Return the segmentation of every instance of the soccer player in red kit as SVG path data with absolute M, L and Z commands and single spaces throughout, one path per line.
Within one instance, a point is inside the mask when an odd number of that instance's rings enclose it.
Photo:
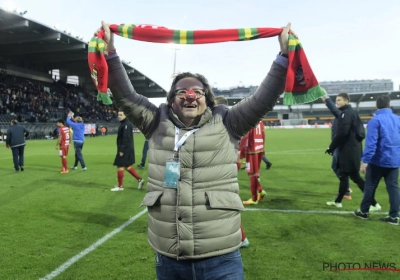
M 260 121 L 259 124 L 248 132 L 248 137 L 246 147 L 246 170 L 250 178 L 250 188 L 252 196 L 249 200 L 243 202 L 244 205 L 254 205 L 258 204 L 258 201 L 262 200 L 266 194 L 261 185 L 259 181 L 259 172 L 262 158 L 264 154 L 264 142 L 265 138 L 264 125 L 262 121 Z
M 55 149 L 60 151 L 59 152 L 59 156 L 61 157 L 62 164 L 62 168 L 60 172 L 60 173 L 64 174 L 68 173 L 67 157 L 71 139 L 71 135 L 70 130 L 69 128 L 65 126 L 64 120 L 60 119 L 57 121 L 58 131 L 58 137 Z

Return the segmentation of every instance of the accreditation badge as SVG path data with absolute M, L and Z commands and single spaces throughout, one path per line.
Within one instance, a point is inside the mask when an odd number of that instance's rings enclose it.
M 180 165 L 179 158 L 174 157 L 174 158 L 167 159 L 166 164 L 163 186 L 169 188 L 177 188 L 180 176 Z

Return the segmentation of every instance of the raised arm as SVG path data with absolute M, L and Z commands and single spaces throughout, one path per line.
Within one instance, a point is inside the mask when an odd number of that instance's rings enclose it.
M 225 125 L 233 136 L 239 139 L 247 133 L 251 128 L 255 127 L 260 120 L 270 111 L 272 111 L 275 104 L 279 97 L 284 91 L 287 68 L 274 62 L 268 74 L 261 84 L 257 89 L 255 93 L 239 102 L 228 111 L 224 119 Z
M 67 124 L 74 129 L 78 126 L 77 123 L 73 122 L 71 118 L 73 117 L 69 114 L 72 112 L 70 112 L 67 117 L 66 120 Z
M 336 106 L 333 101 L 328 97 L 330 96 L 324 96 L 326 97 L 322 97 L 322 99 L 327 107 L 335 117 L 335 118 L 339 118 L 341 113 L 341 112 Z
M 227 113 L 224 119 L 225 125 L 233 136 L 239 139 L 248 132 L 251 128 L 255 127 L 260 120 L 270 111 L 272 111 L 279 97 L 284 91 L 288 62 L 287 58 L 289 33 L 290 32 L 297 37 L 291 29 L 291 24 L 290 23 L 285 26 L 282 32 L 279 36 L 280 52 L 273 64 L 268 74 L 254 94 L 246 98 L 231 108 Z
M 145 97 L 137 93 L 133 87 L 125 70 L 118 56 L 114 53 L 107 58 L 109 78 L 108 79 L 108 86 L 112 93 L 118 107 L 124 112 L 127 117 L 134 125 L 140 129 L 147 138 L 150 136 L 156 127 L 159 121 L 159 108 L 154 105 Z M 106 48 L 108 52 L 115 51 L 114 42 L 114 34 L 110 32 L 109 24 L 102 22 L 102 26 L 105 32 L 105 42 L 108 44 Z

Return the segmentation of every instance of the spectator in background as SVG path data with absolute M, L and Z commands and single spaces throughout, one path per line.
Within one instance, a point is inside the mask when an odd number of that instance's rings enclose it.
M 142 157 L 141 162 L 138 166 L 138 168 L 142 168 L 141 169 L 145 167 L 145 165 L 147 157 L 148 150 L 149 148 L 148 141 L 149 140 L 145 139 L 142 152 Z
M 394 114 L 390 108 L 390 99 L 386 94 L 377 98 L 376 104 L 377 110 L 374 117 L 368 122 L 366 142 L 364 152 L 361 159 L 363 163 L 360 168 L 361 172 L 365 174 L 365 186 L 363 198 L 359 210 L 354 211 L 354 215 L 362 219 L 369 219 L 369 210 L 373 203 L 376 190 L 380 181 L 383 177 L 385 181 L 387 191 L 389 196 L 390 207 L 389 216 L 379 219 L 393 225 L 399 225 L 399 196 L 398 181 L 400 162 L 400 120 L 398 116 Z
M 17 120 L 12 120 L 10 124 L 12 125 L 7 129 L 6 143 L 6 147 L 12 149 L 13 160 L 15 172 L 24 171 L 24 149 L 26 144 L 25 139 L 29 135 L 29 131 L 24 127 L 19 125 Z
M 333 115 L 335 118 L 331 127 L 331 141 L 335 137 L 337 129 L 338 121 L 339 116 L 340 118 L 341 112 L 336 106 L 332 100 L 328 97 L 327 92 L 326 95 L 321 98 L 322 100 Z M 340 168 L 338 164 L 338 157 L 339 149 L 335 149 L 332 156 L 332 160 L 331 167 L 334 172 L 338 178 L 339 179 L 340 179 L 339 174 L 340 176 Z M 346 199 L 350 200 L 352 199 L 351 194 L 352 191 L 349 186 L 349 178 L 347 178 L 346 183 L 347 187 L 346 188 L 346 192 L 343 198 Z
M 114 166 L 117 166 L 117 171 L 118 185 L 110 190 L 113 191 L 120 191 L 124 190 L 123 184 L 124 174 L 124 170 L 128 171 L 131 175 L 135 177 L 138 182 L 138 189 L 141 190 L 144 185 L 144 181 L 132 166 L 135 162 L 134 148 L 133 135 L 133 126 L 131 122 L 129 122 L 123 111 L 118 112 L 118 117 L 120 124 L 118 131 L 117 138 L 117 153 L 114 162 Z
M 272 167 L 272 163 L 266 158 L 265 153 L 264 154 L 262 158 L 262 161 L 266 164 L 266 168 L 267 170 L 271 168 Z M 264 141 L 264 145 L 265 147 L 265 143 Z
M 85 133 L 85 126 L 81 117 L 77 116 L 74 120 L 72 120 L 74 113 L 70 111 L 66 119 L 67 124 L 73 129 L 73 136 L 72 134 L 74 144 L 75 156 L 75 161 L 73 167 L 70 169 L 75 170 L 76 170 L 79 162 L 83 171 L 86 171 L 87 169 L 82 153 L 83 148 L 85 140 L 84 131 Z
M 93 125 L 90 129 L 91 137 L 95 137 L 96 135 L 96 131 Z

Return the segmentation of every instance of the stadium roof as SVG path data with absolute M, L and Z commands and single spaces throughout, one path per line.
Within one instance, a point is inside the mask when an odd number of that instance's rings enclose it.
M 83 41 L 80 37 L 69 34 L 67 30 L 62 31 L 55 28 L 49 27 L 35 21 L 25 18 L 23 13 L 10 12 L 0 8 L 0 68 L 7 69 L 7 65 L 12 65 L 26 69 L 27 73 L 31 71 L 39 72 L 51 78 L 50 71 L 57 69 L 68 73 L 68 76 L 78 76 L 83 83 L 84 88 L 90 91 L 95 89 L 94 85 L 90 77 L 90 71 L 87 63 L 88 47 L 88 43 Z M 166 97 L 166 91 L 153 81 L 128 64 L 123 63 L 129 77 L 138 93 L 148 97 Z

